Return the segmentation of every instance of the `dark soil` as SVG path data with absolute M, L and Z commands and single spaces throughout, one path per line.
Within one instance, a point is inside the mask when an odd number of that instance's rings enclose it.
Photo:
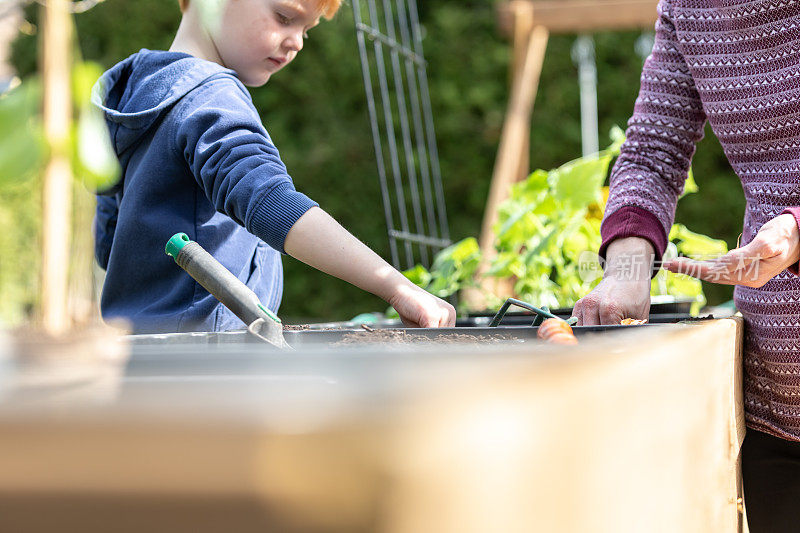
M 488 335 L 454 334 L 441 334 L 433 336 L 429 336 L 394 330 L 375 330 L 345 334 L 340 342 L 334 343 L 334 346 L 373 344 L 473 344 L 487 344 L 507 342 L 515 339 L 511 336 L 506 334 Z
M 310 325 L 306 324 L 298 325 L 290 325 L 284 324 L 283 326 L 283 330 L 286 331 L 304 331 L 309 330 L 311 329 Z
M 699 317 L 688 317 L 684 319 L 681 320 L 684 322 L 695 322 L 699 321 L 712 320 L 715 318 L 713 314 L 709 314 L 710 315 L 708 315 L 704 317 L 697 316 Z

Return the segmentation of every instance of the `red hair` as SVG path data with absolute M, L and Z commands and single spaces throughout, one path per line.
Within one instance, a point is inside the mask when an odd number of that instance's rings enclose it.
M 313 0 L 317 4 L 317 8 L 321 16 L 327 19 L 331 19 L 336 13 L 341 6 L 343 0 Z M 189 0 L 178 0 L 181 11 L 185 11 L 189 4 Z
M 336 13 L 342 4 L 342 0 L 316 0 L 317 6 L 321 15 L 327 19 L 331 19 Z

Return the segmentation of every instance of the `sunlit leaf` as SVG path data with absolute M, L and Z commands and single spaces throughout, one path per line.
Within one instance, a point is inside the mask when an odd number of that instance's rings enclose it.
M 611 160 L 611 156 L 602 156 L 604 157 L 582 159 L 571 162 L 552 173 L 550 177 L 556 199 L 575 207 L 580 208 L 586 207 L 600 200 L 600 190 L 606 178 Z
M 103 73 L 103 68 L 99 64 L 87 61 L 78 63 L 74 65 L 71 73 L 72 93 L 74 104 L 77 109 L 81 109 L 90 102 L 92 88 Z
M 73 157 L 73 168 L 76 176 L 83 181 L 87 188 L 94 190 L 108 189 L 117 182 L 121 173 L 118 160 L 114 150 L 102 111 L 90 104 L 90 100 L 92 88 L 103 73 L 102 66 L 89 62 L 75 64 L 72 71 L 72 83 L 73 95 L 78 113 L 76 132 L 74 136 Z
M 75 172 L 89 188 L 94 190 L 107 189 L 118 181 L 121 171 L 119 163 L 113 148 L 107 127 L 104 118 L 99 110 L 92 106 L 87 105 L 82 110 L 78 120 L 74 151 L 75 155 Z
M 486 274 L 487 276 L 504 278 L 517 274 L 518 270 L 514 271 L 515 266 L 521 262 L 520 255 L 512 252 L 505 252 L 500 254 L 493 260 L 491 265 Z
M 469 262 L 477 262 L 480 257 L 480 249 L 476 238 L 468 238 L 454 244 L 440 252 L 433 264 L 432 270 L 435 270 L 439 264 L 449 260 L 462 264 Z
M 724 241 L 708 237 L 691 231 L 683 225 L 675 224 L 670 232 L 669 239 L 672 241 L 677 241 L 677 251 L 684 255 L 699 259 L 704 258 L 711 258 L 723 255 L 728 251 L 727 245 Z
M 0 97 L 0 184 L 17 183 L 26 180 L 40 171 L 45 161 L 46 151 L 41 122 L 41 88 L 37 79 L 31 79 L 9 93 Z
M 426 288 L 430 282 L 432 277 L 429 271 L 423 266 L 418 264 L 413 268 L 402 272 L 406 278 L 416 285 L 422 288 Z
M 626 135 L 624 130 L 618 126 L 614 125 L 609 133 L 612 143 L 612 145 L 606 150 L 614 156 L 618 155 L 620 151 L 622 145 L 626 139 Z
M 690 168 L 688 172 L 687 179 L 684 186 L 684 191 L 681 197 L 698 192 L 699 188 L 695 180 L 693 170 Z

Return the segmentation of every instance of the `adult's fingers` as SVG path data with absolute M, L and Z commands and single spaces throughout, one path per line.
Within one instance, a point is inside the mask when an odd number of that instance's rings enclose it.
M 581 315 L 578 323 L 583 326 L 593 326 L 600 325 L 601 323 L 599 311 L 600 305 L 598 300 L 592 295 L 582 300 Z
M 571 318 L 577 319 L 576 326 L 582 326 L 582 313 L 581 308 L 582 304 L 582 300 L 579 300 L 573 307 Z
M 606 301 L 600 304 L 598 314 L 599 314 L 600 324 L 609 325 L 617 325 L 621 323 L 622 319 L 626 318 L 622 306 L 612 301 Z
M 671 272 L 686 275 L 702 280 L 719 284 L 727 284 L 731 285 L 742 284 L 747 273 L 751 270 L 758 259 L 745 256 L 736 250 L 737 253 L 730 253 L 720 258 L 708 261 L 698 261 L 683 257 L 669 260 L 662 267 Z
M 767 237 L 758 236 L 752 242 L 745 246 L 737 249 L 732 250 L 728 253 L 739 261 L 746 260 L 750 262 L 759 260 L 768 259 L 780 255 L 781 251 L 780 247 L 771 239 Z

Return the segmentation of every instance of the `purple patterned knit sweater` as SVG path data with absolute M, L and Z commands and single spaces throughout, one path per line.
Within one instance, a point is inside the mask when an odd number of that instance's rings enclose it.
M 662 255 L 696 143 L 702 138 L 705 122 L 709 121 L 743 187 L 747 203 L 741 244 L 749 243 L 764 223 L 786 211 L 800 221 L 800 0 L 660 0 L 655 47 L 643 70 L 640 93 L 628 131 L 628 137 L 611 177 L 611 191 L 603 227 L 603 251 L 612 240 L 626 236 L 646 237 Z M 735 300 L 746 321 L 745 356 L 745 404 L 748 427 L 800 442 L 800 278 L 786 270 L 760 289 L 736 287 Z

